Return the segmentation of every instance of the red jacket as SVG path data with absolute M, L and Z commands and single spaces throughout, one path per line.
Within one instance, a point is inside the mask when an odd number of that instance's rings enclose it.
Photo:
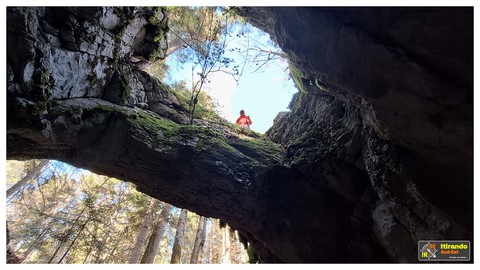
M 252 121 L 247 116 L 243 115 L 244 116 L 240 116 L 236 121 L 237 124 L 240 125 L 251 125 L 252 123 Z

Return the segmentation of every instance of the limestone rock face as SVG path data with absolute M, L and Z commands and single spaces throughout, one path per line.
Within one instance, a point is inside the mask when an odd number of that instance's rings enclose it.
M 154 103 L 163 98 L 149 92 L 152 88 L 141 78 L 146 76 L 135 70 L 135 65 L 163 57 L 166 51 L 166 17 L 156 21 L 152 20 L 161 14 L 161 10 L 143 8 L 10 8 L 8 13 L 7 52 L 8 90 L 9 94 L 26 97 L 35 96 L 34 99 L 44 101 L 79 98 L 102 98 L 121 105 L 144 107 L 150 101 Z M 153 36 L 157 34 L 162 38 L 159 42 L 153 42 Z M 108 94 L 104 89 L 107 85 L 109 89 Z M 42 91 L 35 90 L 42 87 Z
M 280 112 L 266 138 L 253 133 L 240 132 L 226 123 L 209 123 L 198 119 L 194 126 L 187 125 L 187 111 L 168 87 L 141 70 L 149 62 L 163 57 L 166 51 L 167 14 L 160 8 L 33 8 L 9 8 L 7 14 L 7 159 L 41 158 L 62 160 L 73 165 L 135 183 L 139 190 L 151 196 L 208 217 L 220 218 L 239 231 L 254 247 L 262 262 L 416 262 L 417 240 L 472 240 L 473 228 L 473 10 L 466 8 L 242 8 L 237 10 L 255 25 L 268 32 L 289 56 L 292 67 L 292 75 L 301 91 L 292 100 L 290 112 Z

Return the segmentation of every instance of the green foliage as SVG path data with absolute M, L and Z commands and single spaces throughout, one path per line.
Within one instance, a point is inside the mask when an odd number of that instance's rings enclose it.
M 229 65 L 233 60 L 224 56 L 228 34 L 228 23 L 229 13 L 226 9 L 219 13 L 215 7 L 178 7 L 171 10 L 170 17 L 171 21 L 170 25 L 171 45 L 169 54 L 176 51 L 182 52 L 178 57 L 181 63 L 189 61 L 193 62 L 192 74 L 194 69 L 199 77 L 192 86 L 188 106 L 190 113 L 189 117 L 191 125 L 196 117 L 196 113 L 199 96 L 208 77 L 212 72 L 216 72 Z M 234 66 L 234 72 L 238 72 L 238 68 Z M 205 115 L 205 111 L 200 113 Z
M 278 48 L 274 49 L 255 40 L 247 35 L 253 27 L 246 25 L 244 20 L 236 14 L 235 8 L 197 7 L 164 7 L 164 11 L 168 13 L 169 21 L 168 41 L 169 46 L 167 56 L 175 54 L 176 67 L 187 62 L 193 63 L 192 72 L 192 84 L 187 92 L 182 86 L 180 91 L 173 91 L 185 108 L 190 111 L 190 123 L 193 124 L 193 119 L 204 119 L 210 121 L 223 121 L 215 111 L 214 103 L 208 95 L 204 95 L 202 90 L 205 83 L 208 83 L 210 74 L 221 71 L 229 74 L 238 82 L 248 62 L 257 65 L 257 70 L 264 66 L 268 62 L 273 62 L 277 59 L 283 59 L 287 58 Z M 169 70 L 162 60 L 147 69 L 149 73 L 158 78 L 164 79 Z M 247 48 L 226 48 L 229 42 L 241 38 L 248 38 Z M 241 64 L 235 63 L 232 56 L 226 56 L 226 52 L 237 51 L 241 54 L 240 58 L 245 58 Z M 234 32 L 238 34 L 232 36 Z
M 143 70 L 153 77 L 162 81 L 165 79 L 166 79 L 169 69 L 169 67 L 166 61 L 157 61 L 153 62 Z
M 206 121 L 222 122 L 226 123 L 227 121 L 220 116 L 216 111 L 218 106 L 208 94 L 204 92 L 200 92 L 197 99 L 198 101 L 194 114 L 194 118 L 208 120 Z M 187 108 L 189 107 L 190 101 L 192 94 L 191 90 L 190 90 L 185 86 L 185 82 L 176 82 L 172 87 L 172 92 L 177 98 L 184 107 Z
M 195 56 L 197 52 L 206 52 L 207 42 L 218 40 L 218 33 L 220 29 L 216 26 L 217 20 L 214 7 L 168 7 L 169 17 L 169 31 L 168 35 L 171 42 L 169 43 L 175 45 L 175 51 L 180 52 L 179 56 L 180 62 L 184 63 L 188 61 L 195 60 Z
M 7 189 L 14 185 L 17 182 L 21 180 L 28 170 L 27 165 L 28 167 L 29 163 L 35 162 L 35 160 L 33 160 L 25 162 L 13 160 L 8 160 L 6 163 L 6 173 L 9 177 L 8 176 L 6 180 L 7 182 Z

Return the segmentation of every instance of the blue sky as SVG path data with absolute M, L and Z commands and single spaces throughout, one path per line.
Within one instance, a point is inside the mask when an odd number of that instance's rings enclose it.
M 262 133 L 266 132 L 273 124 L 274 117 L 281 111 L 288 111 L 287 107 L 293 94 L 298 92 L 289 76 L 288 65 L 286 60 L 275 60 L 261 69 L 255 72 L 256 66 L 248 66 L 237 83 L 231 76 L 222 72 L 213 73 L 209 75 L 210 84 L 205 85 L 202 91 L 207 92 L 220 105 L 218 109 L 221 115 L 231 122 L 235 122 L 240 110 L 244 109 L 247 115 L 251 117 L 253 123 L 250 129 Z M 187 63 L 180 67 L 175 61 L 175 56 L 171 57 L 166 59 L 171 69 L 167 82 L 186 80 L 189 87 L 191 84 L 191 73 L 192 63 Z M 262 48 L 276 50 L 267 34 L 253 27 L 248 35 L 263 45 Z M 236 47 L 245 48 L 245 39 L 235 38 L 228 45 L 227 49 Z M 233 58 L 236 64 L 242 63 L 243 61 L 238 54 L 226 53 L 226 56 Z M 234 32 L 232 36 L 237 36 Z

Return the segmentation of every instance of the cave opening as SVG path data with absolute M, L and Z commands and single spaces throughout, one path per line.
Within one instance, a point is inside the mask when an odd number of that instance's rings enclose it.
M 223 52 L 220 56 L 218 65 L 214 63 L 212 71 L 202 70 L 201 62 L 203 55 L 198 58 L 198 49 L 193 39 L 202 34 L 200 29 L 195 33 L 177 33 L 181 31 L 188 31 L 179 26 L 180 22 L 175 22 L 175 16 L 169 20 L 171 27 L 168 34 L 169 46 L 166 58 L 152 63 L 145 69 L 150 75 L 158 78 L 167 84 L 176 91 L 186 90 L 191 92 L 195 84 L 199 82 L 204 72 L 207 77 L 202 87 L 198 102 L 207 107 L 231 123 L 235 123 L 241 109 L 254 121 L 250 129 L 263 134 L 273 125 L 273 121 L 279 112 L 289 110 L 292 97 L 298 91 L 290 71 L 290 64 L 287 54 L 283 52 L 267 33 L 236 16 L 228 25 L 223 26 L 225 32 L 217 38 Z M 194 7 L 183 7 L 183 12 L 187 10 L 196 16 L 200 16 Z M 219 47 L 211 46 L 209 54 L 215 54 Z M 178 45 L 178 36 L 182 36 L 182 46 Z M 217 9 L 216 15 L 221 17 L 220 9 Z M 207 120 L 215 120 L 207 115 Z M 186 20 L 181 17 L 176 20 Z
M 126 182 L 131 178 L 118 171 L 113 174 L 101 165 L 93 166 L 83 163 L 69 162 L 67 158 L 59 158 L 60 161 L 31 159 L 23 162 L 7 161 L 7 167 L 11 169 L 7 175 L 7 189 L 11 189 L 22 177 L 22 173 L 39 169 L 31 181 L 8 197 L 6 218 L 11 232 L 10 247 L 17 255 L 26 255 L 18 259 L 24 262 L 36 262 L 40 261 L 76 263 L 117 261 L 128 259 L 129 252 L 134 253 L 134 247 L 130 246 L 122 253 L 115 250 L 101 258 L 90 257 L 88 252 L 96 252 L 96 248 L 107 248 L 110 239 L 96 235 L 97 226 L 108 228 L 108 222 L 115 224 L 116 228 L 109 228 L 111 235 L 124 234 L 123 227 L 134 226 L 124 237 L 134 239 L 136 232 L 141 233 L 142 220 L 150 215 L 150 220 L 160 218 L 163 210 L 170 205 L 150 198 L 153 188 L 144 193 L 138 192 L 136 181 Z M 279 111 L 286 110 L 293 94 L 297 91 L 290 76 L 289 65 L 285 54 L 272 42 L 267 34 L 252 26 L 248 26 L 249 41 L 255 54 L 244 56 L 240 55 L 251 49 L 239 40 L 229 43 L 230 47 L 223 47 L 226 52 L 225 57 L 235 59 L 230 63 L 245 72 L 234 77 L 226 70 L 220 70 L 209 77 L 204 90 L 211 105 L 210 109 L 214 110 L 233 124 L 239 112 L 243 108 L 254 121 L 251 130 L 262 133 L 272 126 L 274 118 Z M 253 259 L 248 257 L 247 250 L 252 256 L 252 246 L 233 228 L 218 227 L 219 219 L 207 218 L 205 228 L 212 237 L 206 244 L 218 258 L 205 258 L 208 254 L 199 258 L 203 262 L 207 261 L 243 263 Z M 152 76 L 163 77 L 156 72 L 165 64 L 172 67 L 163 81 L 173 89 L 189 80 L 192 72 L 199 74 L 197 70 L 192 71 L 192 62 L 179 59 L 178 53 L 152 64 L 145 69 Z M 181 209 L 172 204 L 165 234 L 168 238 L 160 244 L 161 256 L 157 256 L 156 263 L 168 263 L 169 252 L 173 247 L 175 231 Z M 31 240 L 36 237 L 41 240 L 78 237 L 69 242 L 74 252 L 85 256 L 81 260 L 66 247 L 61 244 L 57 247 L 59 252 L 53 255 L 38 249 Z M 187 225 L 186 254 L 181 258 L 184 264 L 192 251 L 187 246 L 193 244 L 196 222 L 201 217 L 193 212 L 188 212 Z M 47 221 L 52 231 L 42 231 L 40 236 L 26 229 L 29 225 L 22 222 L 25 218 L 40 222 L 47 211 L 52 219 Z M 229 33 L 239 39 L 246 36 L 238 26 Z M 91 110 L 85 110 L 80 118 L 87 121 L 96 115 Z M 231 255 L 215 250 L 228 243 Z M 109 213 L 119 218 L 115 222 L 106 218 Z M 77 250 L 95 244 L 96 246 L 87 249 L 85 254 Z M 101 80 L 89 77 L 89 83 L 93 84 Z M 40 209 L 36 209 L 38 200 L 42 200 Z M 88 230 L 92 238 L 83 238 Z M 156 227 L 150 224 L 148 229 L 153 232 Z M 125 83 L 120 76 L 117 84 Z M 92 168 L 97 174 L 85 169 L 78 168 Z M 133 198 L 133 202 L 127 202 L 126 197 Z M 78 215 L 73 218 L 59 215 Z M 62 219 L 62 223 L 57 223 L 54 219 Z M 125 206 L 116 208 L 121 202 Z M 56 245 L 54 241 L 47 245 Z
M 198 71 L 186 65 L 184 78 L 194 77 L 191 83 L 181 83 L 167 76 L 181 73 L 180 65 L 173 64 L 166 76 L 157 80 L 138 67 L 168 54 L 167 31 L 167 9 L 138 7 L 68 7 L 63 8 L 9 7 L 7 11 L 7 158 L 15 160 L 53 159 L 133 183 L 140 192 L 207 217 L 217 217 L 238 231 L 253 247 L 262 262 L 417 262 L 418 240 L 432 239 L 473 240 L 472 183 L 473 176 L 472 87 L 472 8 L 329 8 L 243 7 L 241 13 L 255 25 L 273 35 L 293 63 L 288 73 L 300 88 L 290 113 L 280 114 L 266 136 L 242 131 L 232 123 L 240 108 L 252 116 L 254 131 L 262 112 L 245 106 L 259 100 L 261 109 L 278 95 L 258 96 L 266 88 L 275 89 L 264 74 L 252 81 L 253 96 L 242 93 L 241 107 L 234 109 L 228 124 L 215 115 L 215 97 L 205 105 L 197 95 L 198 110 L 189 110 L 189 89 L 206 94 L 209 87 L 221 92 L 227 83 L 220 81 L 220 87 L 209 86 L 208 64 Z M 130 240 L 150 212 L 148 199 L 134 198 L 143 208 L 134 221 L 125 219 L 108 228 L 98 222 L 101 216 L 109 218 L 125 214 L 122 196 L 137 197 L 123 182 L 110 183 L 106 177 L 94 180 L 86 178 L 84 182 L 102 191 L 98 194 L 74 196 L 79 207 L 59 213 L 57 226 L 27 226 L 25 230 L 9 227 L 13 240 L 22 234 L 34 242 L 11 242 L 11 246 L 27 255 L 31 247 L 39 246 L 48 252 L 35 255 L 36 262 L 126 262 L 134 249 Z M 56 201 L 44 195 L 60 196 L 75 192 L 61 173 L 40 176 L 27 184 L 17 195 L 40 220 L 58 209 Z M 222 43 L 207 40 L 215 59 L 205 54 L 202 59 L 230 66 L 234 75 L 242 69 L 239 63 L 224 54 Z M 19 224 L 34 217 L 13 212 L 6 219 L 15 219 Z M 22 177 L 7 178 L 9 188 Z M 164 208 L 156 208 L 155 217 L 161 216 Z M 200 81 L 202 91 L 190 86 Z M 172 251 L 173 234 L 166 246 Z M 35 171 L 37 161 L 26 170 Z M 121 242 L 111 241 L 122 234 Z M 456 69 L 454 76 L 443 76 Z M 178 44 L 169 39 L 171 48 Z M 271 84 L 260 86 L 260 80 Z M 182 94 L 170 88 L 181 88 Z

